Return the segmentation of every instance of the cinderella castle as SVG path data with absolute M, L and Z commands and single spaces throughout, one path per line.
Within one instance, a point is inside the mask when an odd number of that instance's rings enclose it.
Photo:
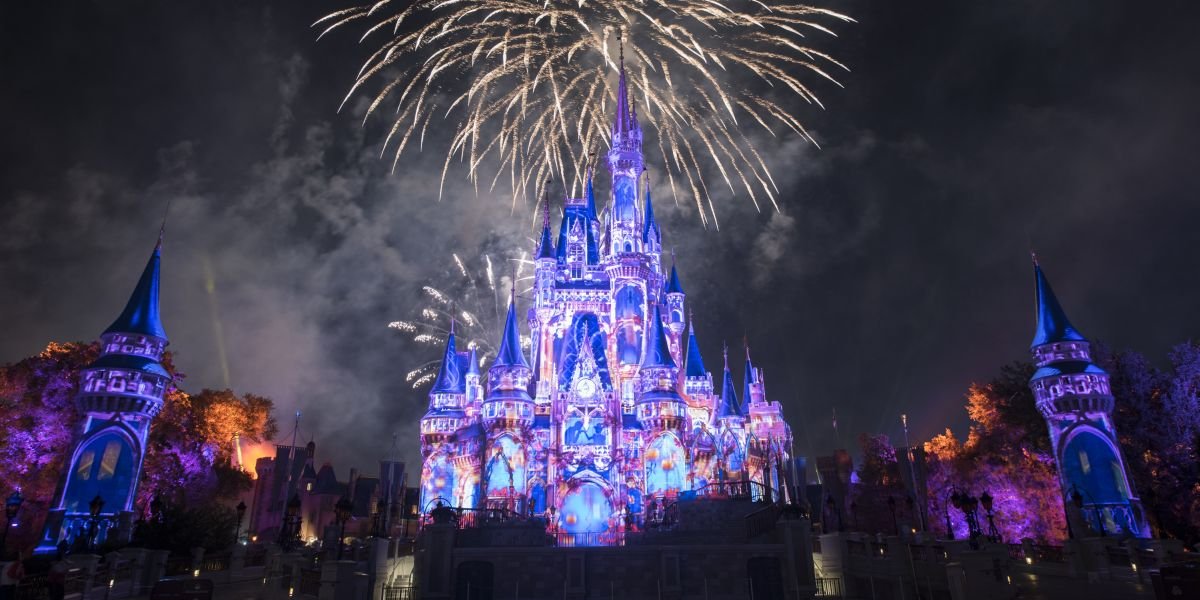
M 496 357 L 484 374 L 474 350 L 461 352 L 451 331 L 421 426 L 422 470 L 421 507 L 427 513 L 440 503 L 465 509 L 499 509 L 546 518 L 550 527 L 560 532 L 602 534 L 635 530 L 658 509 L 682 495 L 710 495 L 737 483 L 757 497 L 791 498 L 797 485 L 789 469 L 792 437 L 779 403 L 768 400 L 762 371 L 754 366 L 746 348 L 742 391 L 739 398 L 726 349 L 719 390 L 705 366 L 674 261 L 664 265 L 661 229 L 655 218 L 642 152 L 642 133 L 621 67 L 607 166 L 612 178 L 610 208 L 599 214 L 590 170 L 583 198 L 567 198 L 556 238 L 552 233 L 548 208 L 537 247 L 533 302 L 526 315 L 533 351 L 527 357 L 520 344 L 521 321 L 513 294 Z

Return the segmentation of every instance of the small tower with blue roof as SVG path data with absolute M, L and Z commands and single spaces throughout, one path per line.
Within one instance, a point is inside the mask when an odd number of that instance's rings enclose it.
M 1128 475 L 1112 418 L 1114 398 L 1111 394 L 1108 374 L 1092 361 L 1089 342 L 1069 321 L 1035 255 L 1034 261 L 1036 329 L 1030 350 L 1037 369 L 1029 382 L 1036 404 L 1048 425 L 1065 506 L 1076 536 L 1125 534 L 1149 538 L 1150 532 L 1145 512 Z
M 514 290 L 511 295 L 499 348 L 496 358 L 488 371 L 488 385 L 482 413 L 482 424 L 486 440 L 485 445 L 483 471 L 483 497 L 489 508 L 501 508 L 520 513 L 526 512 L 527 449 L 534 418 L 534 402 L 529 392 L 533 372 L 521 348 Z
M 172 384 L 172 378 L 161 362 L 169 340 L 160 320 L 159 299 L 162 240 L 161 235 L 121 315 L 101 334 L 101 355 L 81 372 L 76 404 L 84 419 L 57 497 L 48 517 L 39 550 L 50 552 L 61 539 L 71 543 L 79 536 L 85 535 L 91 522 L 90 505 L 97 500 L 102 502 L 95 539 L 98 544 L 106 541 L 127 542 L 131 536 L 136 493 L 146 451 L 146 444 L 152 421 L 161 410 Z

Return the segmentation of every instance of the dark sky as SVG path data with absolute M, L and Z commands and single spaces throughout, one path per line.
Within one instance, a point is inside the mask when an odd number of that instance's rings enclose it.
M 1026 357 L 1033 326 L 1029 248 L 1034 245 L 1074 323 L 1091 338 L 1144 352 L 1160 363 L 1169 347 L 1200 333 L 1199 251 L 1200 69 L 1200 3 L 1040 2 L 1029 0 L 989 2 L 877 0 L 829 3 L 859 20 L 822 45 L 849 66 L 844 88 L 818 87 L 828 109 L 801 112 L 824 149 L 783 138 L 770 148 L 783 189 L 780 213 L 756 212 L 747 197 L 717 197 L 722 230 L 704 230 L 692 207 L 659 202 L 666 244 L 675 247 L 709 368 L 719 368 L 720 342 L 748 336 L 773 398 L 782 401 L 803 453 L 826 452 L 837 444 L 829 421 L 836 406 L 845 446 L 861 430 L 899 435 L 899 414 L 909 412 L 914 436 L 925 438 L 948 426 L 964 433 L 963 391 L 1009 361 Z M 118 314 L 149 252 L 167 199 L 173 201 L 164 254 L 164 320 L 189 390 L 226 385 L 219 337 L 223 338 L 230 386 L 276 399 L 284 431 L 296 406 L 305 411 L 302 437 L 315 436 L 320 457 L 370 468 L 398 432 L 408 460 L 417 459 L 415 425 L 427 402 L 402 381 L 406 370 L 437 353 L 385 328 L 390 320 L 412 316 L 422 303 L 420 286 L 452 279 L 449 252 L 502 254 L 527 243 L 529 211 L 453 177 L 439 202 L 435 176 L 442 154 L 411 155 L 394 176 L 377 156 L 385 125 L 377 119 L 360 128 L 362 103 L 334 112 L 365 53 L 350 32 L 315 42 L 309 23 L 345 2 L 207 0 L 178 2 L 5 3 L 0 9 L 0 109 L 5 125 L 0 140 L 0 304 L 3 308 L 0 363 L 37 353 L 50 340 L 92 340 Z

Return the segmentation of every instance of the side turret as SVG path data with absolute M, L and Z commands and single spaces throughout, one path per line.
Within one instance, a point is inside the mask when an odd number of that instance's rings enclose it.
M 532 371 L 521 349 L 517 321 L 514 292 L 509 304 L 504 329 L 497 356 L 488 372 L 488 388 L 483 407 L 482 417 L 485 428 L 528 428 L 533 422 L 533 400 L 528 392 L 532 378 Z
M 1145 511 L 1128 476 L 1112 417 L 1115 399 L 1111 396 L 1108 373 L 1092 362 L 1089 341 L 1069 322 L 1035 256 L 1034 260 L 1036 328 L 1030 351 L 1037 368 L 1029 383 L 1038 409 L 1047 421 L 1063 496 L 1072 529 L 1077 537 L 1096 527 L 1090 534 L 1127 533 L 1137 537 L 1149 537 L 1150 531 Z
M 465 368 L 466 359 L 458 354 L 456 347 L 456 338 L 453 323 L 446 344 L 438 374 L 429 393 L 429 409 L 421 421 L 421 431 L 427 442 L 446 437 L 467 424 L 469 418 L 466 412 L 466 398 L 467 394 Z
M 653 429 L 680 429 L 686 425 L 686 406 L 676 388 L 677 366 L 671 354 L 662 325 L 661 314 L 656 304 L 648 325 L 646 348 L 639 372 L 640 384 L 640 395 L 637 402 L 637 418 L 645 427 Z

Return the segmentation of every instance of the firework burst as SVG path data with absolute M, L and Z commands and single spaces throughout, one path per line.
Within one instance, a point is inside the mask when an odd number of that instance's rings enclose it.
M 516 199 L 540 196 L 547 177 L 557 177 L 575 191 L 581 188 L 589 154 L 609 143 L 607 129 L 615 96 L 618 48 L 632 57 L 626 66 L 633 98 L 642 116 L 657 133 L 657 149 L 673 193 L 681 186 L 706 223 L 717 218 L 702 167 L 713 167 L 732 194 L 743 188 L 757 206 L 764 196 L 775 206 L 778 190 L 765 161 L 741 125 L 748 122 L 774 135 L 789 132 L 815 142 L 794 110 L 799 106 L 822 106 L 810 81 L 813 77 L 838 84 L 830 72 L 846 67 L 811 44 L 809 36 L 835 36 L 832 26 L 853 20 L 831 10 L 777 0 L 380 0 L 376 3 L 336 11 L 313 24 L 324 34 L 344 26 L 359 25 L 364 30 L 360 41 L 380 44 L 362 66 L 345 99 L 367 92 L 371 100 L 365 119 L 391 101 L 397 110 L 383 148 L 392 151 L 394 169 L 405 149 L 424 146 L 432 122 L 436 131 L 445 120 L 453 129 L 442 171 L 442 188 L 452 161 L 462 161 L 478 191 L 481 181 L 492 190 L 506 174 Z M 488 161 L 499 166 L 489 182 L 481 167 Z M 369 93 L 363 89 L 376 79 L 381 87 Z
M 459 348 L 474 348 L 482 365 L 495 355 L 502 332 L 504 315 L 507 308 L 510 286 L 513 276 L 518 286 L 531 279 L 522 272 L 530 263 L 527 254 L 522 252 L 500 262 L 494 262 L 490 255 L 483 254 L 478 270 L 471 270 L 458 254 L 452 254 L 451 280 L 441 287 L 427 285 L 422 288 L 422 295 L 426 302 L 412 319 L 391 322 L 387 326 L 406 335 L 415 343 L 429 347 L 436 357 L 417 366 L 406 374 L 406 380 L 414 390 L 432 382 L 441 366 L 441 353 L 453 322 Z M 522 347 L 528 348 L 530 341 L 526 336 L 521 336 Z

